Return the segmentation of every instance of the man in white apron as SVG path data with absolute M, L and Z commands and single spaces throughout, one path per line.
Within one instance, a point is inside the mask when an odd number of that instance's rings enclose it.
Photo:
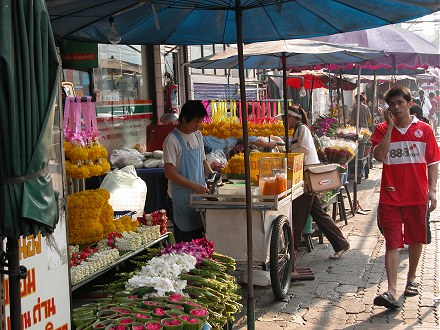
M 173 210 L 174 232 L 176 242 L 189 241 L 193 239 L 203 237 L 203 227 L 200 215 L 196 210 L 189 208 L 190 194 L 199 194 L 210 193 L 205 183 L 205 179 L 212 171 L 206 160 L 205 155 L 202 135 L 199 129 L 200 124 L 207 115 L 207 111 L 200 101 L 187 101 L 182 108 L 179 117 L 179 124 L 166 138 L 163 144 L 164 158 L 164 169 L 165 175 L 168 179 L 168 194 L 172 201 Z

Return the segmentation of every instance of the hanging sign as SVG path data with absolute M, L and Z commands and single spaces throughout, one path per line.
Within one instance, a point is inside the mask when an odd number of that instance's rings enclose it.
M 60 48 L 62 61 L 62 65 L 64 69 L 83 69 L 94 68 L 98 67 L 98 43 L 89 43 L 62 39 L 60 43 Z

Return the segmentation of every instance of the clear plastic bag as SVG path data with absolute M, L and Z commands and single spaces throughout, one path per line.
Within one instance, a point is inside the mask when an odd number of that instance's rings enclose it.
M 143 163 L 145 159 L 145 156 L 135 149 L 130 148 L 124 147 L 120 149 L 114 149 L 110 157 L 110 160 L 112 164 L 120 169 L 130 165 L 134 165 L 134 168 L 139 168 L 143 167 Z
M 223 150 L 219 149 L 216 150 L 206 155 L 206 159 L 207 161 L 210 165 L 212 169 L 212 170 L 216 171 L 221 172 L 228 162 Z

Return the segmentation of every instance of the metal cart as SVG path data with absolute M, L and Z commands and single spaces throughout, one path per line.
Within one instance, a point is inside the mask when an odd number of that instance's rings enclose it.
M 261 267 L 265 270 L 269 270 L 272 289 L 275 297 L 280 300 L 285 298 L 290 287 L 293 257 L 292 218 L 292 201 L 303 194 L 303 183 L 302 181 L 281 194 L 272 196 L 264 195 L 252 195 L 252 203 L 253 261 L 254 267 Z M 246 215 L 246 209 L 245 196 L 218 194 L 211 195 L 206 200 L 206 195 L 192 194 L 189 206 L 200 211 L 204 222 L 207 239 L 214 243 L 215 250 L 234 258 L 238 264 L 247 262 Z

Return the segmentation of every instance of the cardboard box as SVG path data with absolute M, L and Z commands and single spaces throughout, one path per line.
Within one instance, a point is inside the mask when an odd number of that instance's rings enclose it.
M 342 187 L 341 177 L 339 171 L 339 164 L 316 164 L 312 165 L 305 166 L 304 171 L 304 192 L 318 192 L 330 190 Z
M 288 180 L 294 185 L 302 181 L 303 181 L 303 171 L 304 153 L 289 153 L 287 165 L 288 169 Z M 250 171 L 251 181 L 253 185 L 258 185 L 259 165 L 259 159 L 266 157 L 285 157 L 285 153 L 261 152 L 250 152 Z

